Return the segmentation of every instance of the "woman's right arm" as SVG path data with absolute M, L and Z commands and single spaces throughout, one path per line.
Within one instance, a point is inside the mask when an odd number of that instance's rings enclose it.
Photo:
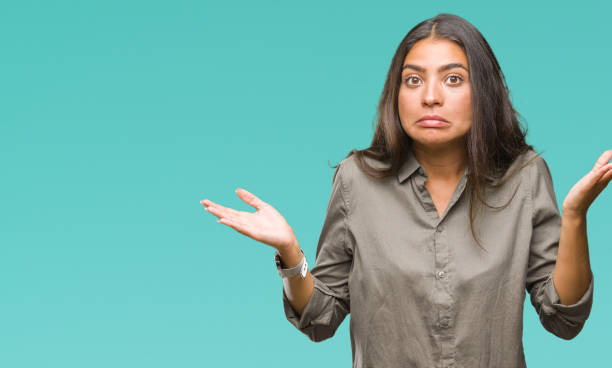
M 317 246 L 314 265 L 303 280 L 299 275 L 289 278 L 283 278 L 283 286 L 282 290 L 284 311 L 289 322 L 315 342 L 322 341 L 333 336 L 339 326 L 350 311 L 350 299 L 348 281 L 353 258 L 354 237 L 348 227 L 348 201 L 345 195 L 345 186 L 340 173 L 343 166 L 341 162 L 334 174 L 332 182 L 332 191 L 320 237 Z M 206 200 L 201 201 L 208 211 L 219 218 L 218 222 L 228 225 L 237 231 L 258 241 L 274 247 L 278 251 L 283 268 L 291 268 L 299 264 L 303 256 L 292 228 L 288 225 L 283 216 L 270 205 L 243 189 L 237 189 L 237 194 L 244 201 L 258 210 L 254 213 L 234 210 Z
M 279 254 L 283 268 L 291 268 L 299 264 L 303 256 L 298 242 L 292 229 L 281 214 L 269 204 L 261 200 L 253 194 L 243 189 L 237 189 L 236 192 L 243 201 L 257 209 L 255 213 L 239 211 L 223 206 L 206 199 L 200 202 L 205 206 L 206 210 L 219 218 L 218 222 L 228 225 L 241 233 L 261 242 L 276 248 Z M 301 315 L 313 292 L 314 282 L 309 270 L 304 280 L 299 275 L 289 278 L 283 278 L 283 286 L 289 302 L 296 312 Z

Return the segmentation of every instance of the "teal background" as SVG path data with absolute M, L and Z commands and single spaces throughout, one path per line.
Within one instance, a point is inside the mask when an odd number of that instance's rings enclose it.
M 371 140 L 376 106 L 393 53 L 404 35 L 417 23 L 444 11 L 460 15 L 476 26 L 490 43 L 505 73 L 515 107 L 526 119 L 529 129 L 528 142 L 541 150 L 551 169 L 559 205 L 573 184 L 589 171 L 603 150 L 611 148 L 610 87 L 609 62 L 612 55 L 609 24 L 610 3 L 594 1 L 563 8 L 558 2 L 438 2 L 272 1 L 3 1 L 0 6 L 0 181 L 0 367 L 274 367 L 351 366 L 348 316 L 333 338 L 315 345 L 285 319 L 281 302 L 282 283 L 273 265 L 273 249 L 221 224 L 198 203 L 204 197 L 239 210 L 253 210 L 234 194 L 242 186 L 277 208 L 292 226 L 311 265 L 329 197 L 334 165 L 353 148 L 365 148 Z M 525 304 L 524 343 L 528 367 L 596 366 L 608 361 L 611 297 L 607 291 L 612 278 L 609 228 L 612 189 L 607 188 L 587 213 L 590 254 L 596 284 L 592 313 L 582 332 L 572 341 L 561 340 L 543 329 L 527 296 Z

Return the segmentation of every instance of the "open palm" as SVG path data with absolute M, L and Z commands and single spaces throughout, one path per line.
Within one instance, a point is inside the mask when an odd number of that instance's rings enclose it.
M 240 188 L 236 190 L 237 195 L 245 202 L 256 209 L 256 212 L 238 211 L 218 204 L 206 199 L 202 200 L 200 203 L 205 206 L 207 211 L 219 218 L 218 222 L 222 223 L 231 227 L 237 231 L 258 241 L 270 245 L 277 249 L 289 247 L 298 242 L 292 229 L 281 214 L 274 208 L 270 205 L 244 189 Z
M 612 179 L 612 163 L 608 163 L 612 157 L 612 148 L 603 152 L 596 162 L 592 170 L 587 174 L 573 186 L 565 198 L 563 204 L 563 212 L 580 216 L 585 216 L 589 207 L 595 199 L 604 189 Z

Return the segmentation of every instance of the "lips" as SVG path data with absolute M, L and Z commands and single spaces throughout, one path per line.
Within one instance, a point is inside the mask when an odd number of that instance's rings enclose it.
M 435 127 L 433 128 L 441 127 L 445 127 L 449 125 L 451 125 L 447 122 L 438 120 L 418 120 L 417 125 L 425 127 Z
M 448 121 L 442 117 L 437 115 L 426 115 L 417 121 L 417 125 L 419 125 L 425 127 L 445 127 L 449 125 Z
M 437 120 L 445 122 L 449 122 L 441 116 L 437 115 L 426 115 L 422 117 L 417 121 L 430 120 Z

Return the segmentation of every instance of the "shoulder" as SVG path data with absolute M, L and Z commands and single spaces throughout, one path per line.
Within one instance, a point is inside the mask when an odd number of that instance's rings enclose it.
M 535 185 L 536 179 L 547 166 L 543 157 L 532 149 L 528 149 L 517 156 L 505 170 L 502 176 L 487 177 L 487 182 L 491 184 L 490 189 L 502 198 L 506 198 L 507 193 L 512 194 L 519 185 L 522 192 L 526 195 L 530 195 Z
M 353 170 L 359 168 L 359 164 L 356 155 L 352 153 L 340 161 L 339 165 L 348 168 L 344 170 Z M 363 160 L 369 165 L 377 168 L 380 167 L 385 167 L 385 163 L 381 161 L 365 155 L 362 155 Z
M 359 182 L 365 180 L 373 180 L 364 170 L 359 160 L 355 154 L 351 154 L 339 162 L 334 175 L 339 175 L 345 183 L 358 181 Z M 380 160 L 366 155 L 361 155 L 361 159 L 367 167 L 377 170 L 381 169 L 382 170 L 390 168 L 391 164 L 387 161 Z
M 524 180 L 526 181 L 530 199 L 534 208 L 541 206 L 541 203 L 547 203 L 551 202 L 556 203 L 553 180 L 549 166 L 544 157 L 539 153 L 530 150 L 524 154 L 521 160 L 525 166 L 523 170 L 524 174 Z
M 356 170 L 358 165 L 356 161 L 355 156 L 351 154 L 340 161 L 337 165 L 332 180 L 334 184 L 343 186 L 343 188 L 346 188 L 346 182 L 352 181 L 352 178 Z
M 506 171 L 505 176 L 511 175 L 517 171 L 520 171 L 523 178 L 527 180 L 532 180 L 543 173 L 549 173 L 549 169 L 546 160 L 538 153 L 531 149 L 529 149 L 518 156 Z
M 532 150 L 528 150 L 524 155 L 523 153 L 521 160 L 525 166 L 527 172 L 530 180 L 532 184 L 536 183 L 542 180 L 548 181 L 552 181 L 551 172 L 549 166 L 547 162 L 541 154 L 536 152 Z

